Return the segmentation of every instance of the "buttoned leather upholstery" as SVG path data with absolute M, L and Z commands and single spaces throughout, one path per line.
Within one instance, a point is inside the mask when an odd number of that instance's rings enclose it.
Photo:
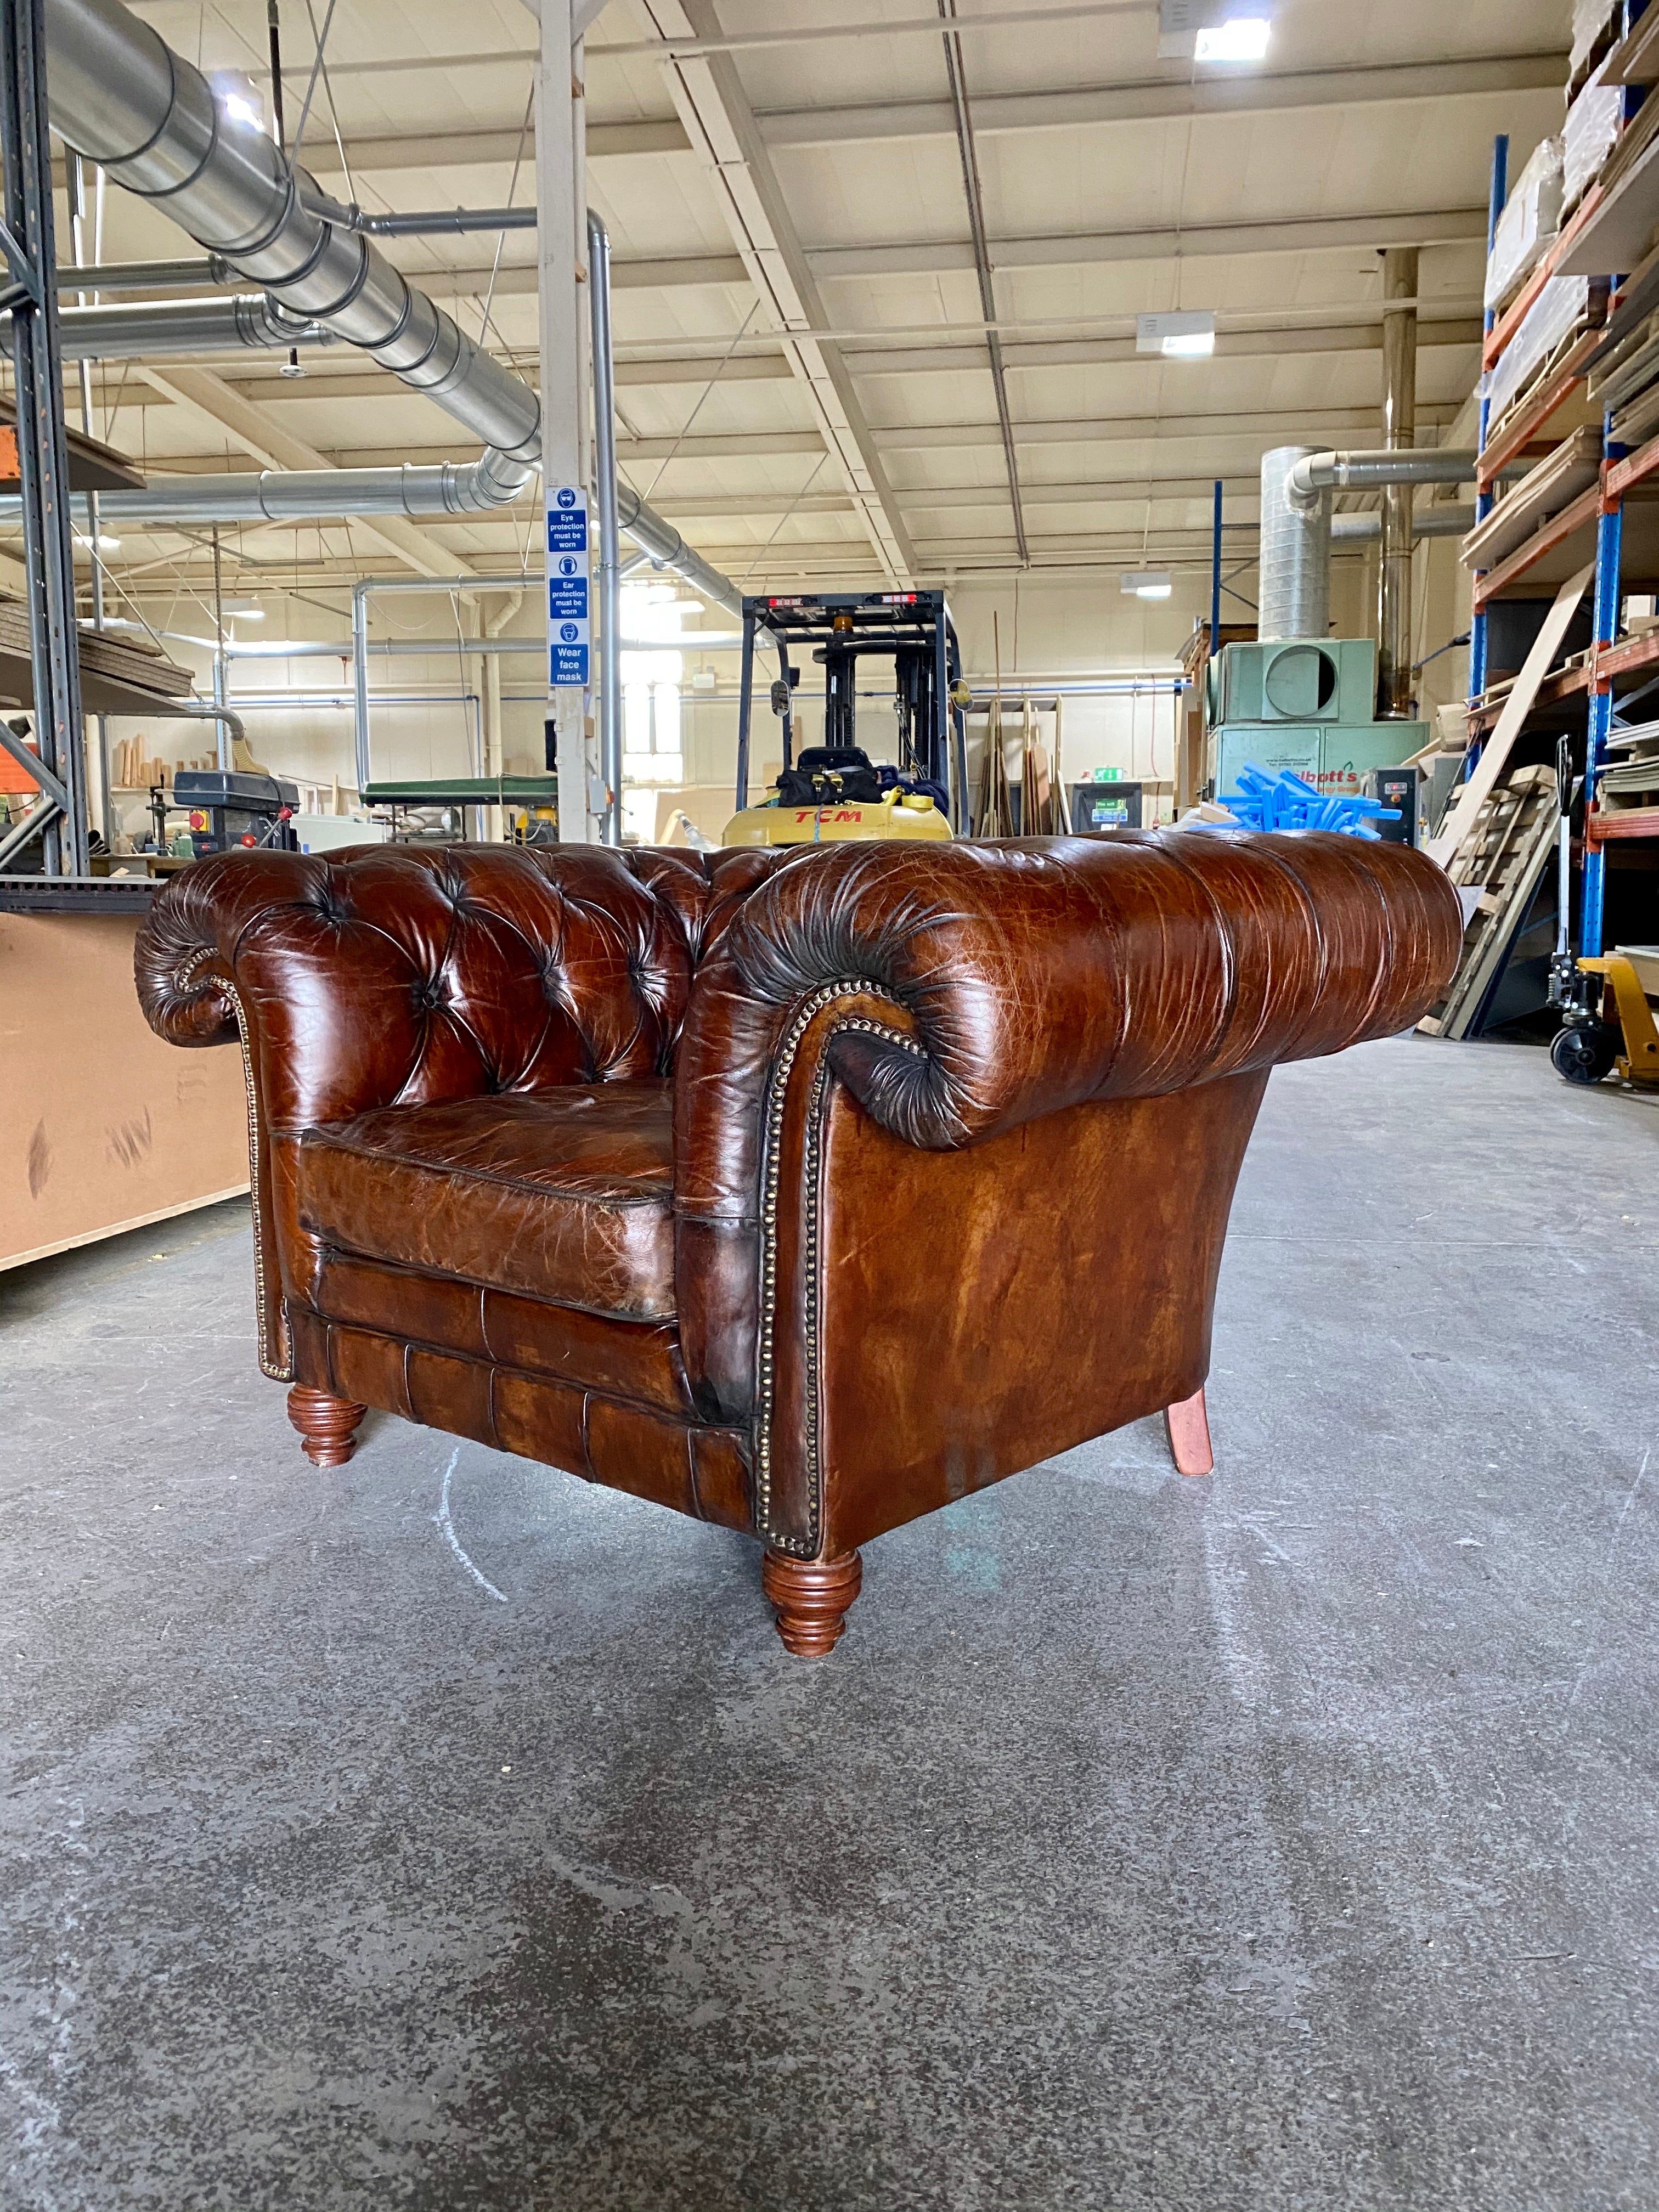
M 185 1045 L 242 1039 L 248 1070 L 262 1359 L 268 1371 L 473 1436 L 753 1532 L 798 1556 L 847 1545 L 1200 1386 L 1231 1190 L 1269 1068 L 1407 1027 L 1450 978 L 1462 935 L 1456 898 L 1441 872 L 1410 850 L 1335 837 L 1118 832 L 1104 837 L 697 854 L 375 847 L 326 856 L 234 853 L 198 862 L 161 890 L 137 945 L 137 987 L 153 1026 Z
M 659 1319 L 674 1310 L 670 1097 L 666 1082 L 641 1079 L 386 1108 L 304 1132 L 298 1158 L 298 1202 L 301 1225 L 327 1247 L 623 1319 Z

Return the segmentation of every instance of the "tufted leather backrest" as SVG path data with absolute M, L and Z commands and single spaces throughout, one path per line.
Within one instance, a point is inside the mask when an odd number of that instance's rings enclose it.
M 180 1043 L 216 1043 L 236 1036 L 232 986 L 257 1036 L 262 1111 L 270 1129 L 295 1130 L 381 1106 L 659 1075 L 668 1069 L 685 1012 L 693 971 L 772 866 L 768 854 L 619 853 L 602 848 L 373 847 L 317 856 L 251 851 L 212 857 L 181 872 L 157 898 L 137 946 L 137 978 L 146 1014 L 159 1032 Z

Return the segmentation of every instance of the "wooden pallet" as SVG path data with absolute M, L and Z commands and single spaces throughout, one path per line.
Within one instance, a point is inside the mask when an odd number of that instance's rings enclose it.
M 1447 867 L 1454 884 L 1480 891 L 1467 924 L 1460 963 L 1445 997 L 1418 1024 L 1425 1034 L 1459 1038 L 1468 1035 L 1501 970 L 1508 950 L 1531 903 L 1542 872 L 1556 849 L 1559 821 L 1554 767 L 1540 765 L 1515 769 L 1490 792 Z

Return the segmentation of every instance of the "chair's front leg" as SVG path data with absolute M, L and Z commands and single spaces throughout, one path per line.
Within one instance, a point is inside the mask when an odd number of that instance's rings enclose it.
M 769 1548 L 763 1556 L 762 1575 L 763 1590 L 776 1611 L 778 1632 L 787 1649 L 796 1656 L 826 1656 L 842 1634 L 846 1613 L 858 1595 L 861 1584 L 861 1562 L 858 1552 L 809 1562 Z
M 1213 1456 L 1208 1426 L 1204 1389 L 1200 1388 L 1191 1398 L 1166 1408 L 1165 1423 L 1172 1455 L 1177 1471 L 1184 1476 L 1203 1476 L 1213 1473 Z
M 287 1401 L 289 1420 L 301 1436 L 304 1453 L 314 1466 L 326 1469 L 343 1466 L 356 1450 L 356 1432 L 368 1408 L 309 1386 L 296 1384 L 290 1389 Z

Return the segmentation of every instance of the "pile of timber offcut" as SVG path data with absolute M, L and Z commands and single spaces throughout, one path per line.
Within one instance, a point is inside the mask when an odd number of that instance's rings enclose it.
M 1426 1034 L 1462 1039 L 1474 1030 L 1534 899 L 1546 871 L 1555 858 L 1559 835 L 1558 785 L 1554 767 L 1547 764 L 1511 768 L 1489 791 L 1447 866 L 1453 884 L 1479 892 L 1468 921 L 1458 969 L 1444 997 L 1418 1025 Z
M 79 627 L 78 643 L 85 702 L 89 712 L 165 711 L 167 702 L 191 697 L 195 684 L 191 671 L 169 659 L 150 640 L 109 631 L 98 632 L 85 625 Z M 0 593 L 0 689 L 21 704 L 31 697 L 29 619 L 27 601 Z

